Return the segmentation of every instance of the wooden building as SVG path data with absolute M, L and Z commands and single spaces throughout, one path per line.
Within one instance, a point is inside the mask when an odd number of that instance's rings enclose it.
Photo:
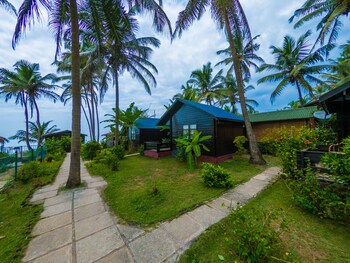
M 143 144 L 146 142 L 162 142 L 163 139 L 167 137 L 167 133 L 166 131 L 162 131 L 160 127 L 158 126 L 157 125 L 160 119 L 156 118 L 142 118 L 144 119 L 139 119 L 135 121 L 135 126 L 129 130 L 128 134 L 128 138 L 133 141 L 135 146 L 138 146 Z
M 71 137 L 72 131 L 68 130 L 63 130 L 65 131 L 60 131 L 48 134 L 45 137 L 45 139 L 52 139 L 50 138 L 60 139 L 65 136 Z M 81 136 L 82 142 L 85 142 L 85 137 L 88 135 L 84 134 L 79 135 Z
M 346 137 L 350 136 L 350 82 L 348 82 L 320 96 L 318 101 L 319 105 L 323 107 L 327 113 L 331 113 L 336 114 L 337 122 L 337 129 L 338 137 L 339 141 Z
M 298 127 L 306 126 L 311 128 L 315 127 L 316 123 L 313 114 L 317 109 L 316 105 L 315 106 L 307 107 L 294 109 L 284 110 L 251 114 L 249 114 L 252 125 L 254 133 L 258 142 L 263 138 L 270 129 L 283 127 L 284 126 L 288 128 L 293 126 Z
M 244 135 L 243 118 L 228 112 L 220 108 L 182 99 L 177 99 L 169 109 L 161 118 L 158 123 L 158 125 L 169 125 L 173 152 L 176 148 L 175 139 L 185 135 L 191 136 L 195 130 L 201 131 L 203 135 L 212 135 L 211 139 L 205 142 L 206 146 L 211 150 L 209 152 L 203 151 L 200 160 L 215 163 L 229 159 L 232 157 L 232 153 L 235 151 L 233 141 L 236 136 Z

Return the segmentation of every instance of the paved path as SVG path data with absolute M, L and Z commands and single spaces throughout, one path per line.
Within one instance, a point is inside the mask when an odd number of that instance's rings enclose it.
M 208 202 L 189 212 L 182 215 L 174 220 L 161 223 L 158 227 L 146 232 L 140 228 L 122 224 L 118 224 L 118 218 L 108 211 L 108 207 L 101 198 L 99 191 L 106 186 L 106 182 L 100 177 L 91 177 L 82 163 L 81 170 L 82 180 L 86 182 L 88 188 L 65 191 L 57 191 L 60 187 L 64 186 L 68 175 L 70 156 L 68 155 L 62 165 L 54 184 L 42 188 L 35 193 L 31 199 L 32 203 L 44 203 L 44 210 L 39 221 L 34 228 L 32 233 L 34 237 L 30 242 L 23 260 L 25 262 L 79 263 L 98 262 L 102 263 L 119 262 L 123 263 L 132 262 L 174 262 L 208 227 L 224 218 L 236 207 L 237 203 L 243 205 L 278 178 L 279 168 L 273 167 L 254 177 L 249 181 L 230 190 L 217 199 Z

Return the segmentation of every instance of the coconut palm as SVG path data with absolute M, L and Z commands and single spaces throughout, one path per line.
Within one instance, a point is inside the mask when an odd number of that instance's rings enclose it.
M 228 108 L 226 107 L 225 110 L 237 114 L 238 110 L 236 105 L 240 102 L 238 94 L 238 90 L 237 83 L 236 79 L 234 78 L 232 74 L 228 74 L 225 78 L 223 83 L 224 87 L 221 92 L 221 98 L 219 102 L 222 108 L 223 107 L 230 105 L 229 106 Z M 246 99 L 245 98 L 248 111 L 252 112 L 256 109 L 253 108 L 259 106 L 258 102 L 252 99 Z M 251 90 L 255 89 L 253 85 L 249 85 L 244 88 L 245 93 Z
M 266 70 L 271 71 L 271 70 L 277 72 L 266 76 L 258 80 L 258 83 L 269 82 L 278 82 L 278 85 L 272 93 L 270 99 L 272 104 L 279 95 L 289 86 L 294 86 L 297 88 L 299 100 L 301 105 L 304 106 L 303 96 L 303 92 L 308 93 L 313 98 L 313 89 L 312 84 L 319 85 L 324 85 L 325 83 L 317 76 L 329 69 L 329 65 L 319 63 L 324 62 L 324 55 L 330 51 L 334 46 L 330 44 L 320 48 L 313 52 L 311 52 L 308 44 L 308 38 L 311 34 L 311 31 L 308 31 L 296 40 L 290 36 L 285 36 L 282 47 L 271 46 L 272 52 L 275 56 L 276 60 L 275 64 L 263 64 L 258 71 L 261 72 Z
M 259 50 L 260 44 L 253 42 L 261 35 L 258 35 L 251 39 L 247 39 L 246 37 L 242 37 L 239 33 L 239 35 L 233 35 L 233 41 L 235 45 L 240 58 L 241 69 L 245 80 L 249 80 L 251 77 L 250 68 L 252 67 L 256 70 L 259 68 L 258 64 L 264 63 L 263 59 L 255 53 Z M 225 55 L 226 57 L 225 59 L 217 63 L 215 66 L 224 65 L 230 65 L 228 72 L 232 74 L 234 70 L 232 56 L 230 46 L 225 49 L 217 51 L 217 55 Z
M 301 26 L 305 23 L 313 19 L 322 18 L 317 25 L 317 28 L 320 32 L 317 39 L 316 43 L 319 42 L 323 46 L 326 36 L 329 35 L 328 40 L 328 44 L 333 43 L 336 39 L 342 26 L 341 18 L 349 15 L 350 11 L 350 0 L 306 0 L 302 7 L 296 10 L 293 16 L 288 20 L 292 23 L 295 18 L 300 18 L 295 25 L 295 29 Z
M 246 105 L 244 93 L 244 78 L 241 66 L 241 59 L 236 46 L 233 40 L 235 36 L 241 35 L 242 37 L 246 38 L 248 43 L 252 39 L 248 22 L 239 0 L 219 0 L 215 1 L 211 0 L 189 0 L 184 10 L 180 12 L 176 24 L 175 35 L 181 36 L 182 32 L 190 27 L 193 22 L 201 18 L 207 7 L 209 7 L 214 21 L 216 22 L 220 30 L 224 29 L 230 46 L 235 76 L 237 80 L 238 92 L 241 104 L 247 135 L 249 142 L 250 152 L 251 156 L 250 161 L 256 164 L 266 164 L 266 163 L 262 156 L 257 144 L 250 121 Z
M 4 8 L 4 9 L 13 14 L 17 14 L 17 12 L 15 8 L 11 3 L 6 0 L 0 0 L 0 7 Z
M 219 99 L 220 93 L 219 91 L 223 88 L 222 84 L 223 80 L 222 74 L 223 70 L 221 70 L 213 76 L 213 69 L 210 62 L 206 63 L 208 64 L 203 65 L 202 69 L 198 69 L 192 72 L 190 78 L 187 83 L 197 88 L 199 93 L 199 99 L 204 100 L 207 104 L 212 105 L 215 101 L 215 100 Z
M 0 68 L 0 96 L 4 96 L 6 102 L 15 97 L 15 103 L 21 105 L 24 109 L 26 128 L 26 134 L 28 134 L 29 128 L 29 110 L 31 110 L 31 117 L 33 114 L 33 110 L 35 107 L 37 114 L 37 122 L 40 123 L 39 110 L 37 103 L 37 99 L 43 96 L 50 99 L 55 100 L 57 99 L 58 95 L 52 91 L 57 86 L 46 82 L 57 78 L 52 74 L 48 74 L 42 77 L 39 71 L 39 64 L 26 62 L 28 61 L 21 60 L 15 63 L 13 72 L 4 68 Z M 29 138 L 27 136 L 26 143 L 28 148 L 31 149 Z
M 194 86 L 186 82 L 186 84 L 181 86 L 181 88 L 182 92 L 174 95 L 172 100 L 171 101 L 172 104 L 176 99 L 180 98 L 196 102 L 198 102 L 200 101 L 200 97 L 198 88 L 192 87 Z
M 44 140 L 46 136 L 59 130 L 56 125 L 50 126 L 51 121 L 41 123 L 33 122 L 29 121 L 29 132 L 28 136 L 31 143 L 37 143 L 38 147 L 42 146 Z M 15 135 L 9 138 L 9 139 L 14 140 L 18 140 L 18 142 L 22 142 L 26 140 L 27 134 L 27 132 L 23 130 L 18 130 Z

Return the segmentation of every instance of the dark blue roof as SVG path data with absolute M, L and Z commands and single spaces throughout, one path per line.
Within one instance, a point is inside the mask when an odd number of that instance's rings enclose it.
M 233 121 L 241 121 L 245 120 L 241 117 L 217 107 L 199 103 L 183 99 L 177 99 L 171 107 L 161 118 L 158 124 L 159 125 L 163 125 L 170 119 L 173 114 L 175 114 L 180 107 L 182 107 L 177 104 L 182 104 L 190 106 L 196 108 L 205 112 L 218 119 L 223 119 Z
M 157 124 L 159 120 L 158 118 L 143 118 L 145 119 L 140 119 L 136 120 L 136 125 L 134 125 L 140 129 L 159 129 L 159 127 L 157 127 Z

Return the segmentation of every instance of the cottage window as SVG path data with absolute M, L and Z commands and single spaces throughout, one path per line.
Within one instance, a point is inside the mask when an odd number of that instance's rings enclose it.
M 193 135 L 195 130 L 197 130 L 197 126 L 196 124 L 192 124 L 190 125 L 183 125 L 183 136 L 186 138 L 191 139 L 191 138 Z

